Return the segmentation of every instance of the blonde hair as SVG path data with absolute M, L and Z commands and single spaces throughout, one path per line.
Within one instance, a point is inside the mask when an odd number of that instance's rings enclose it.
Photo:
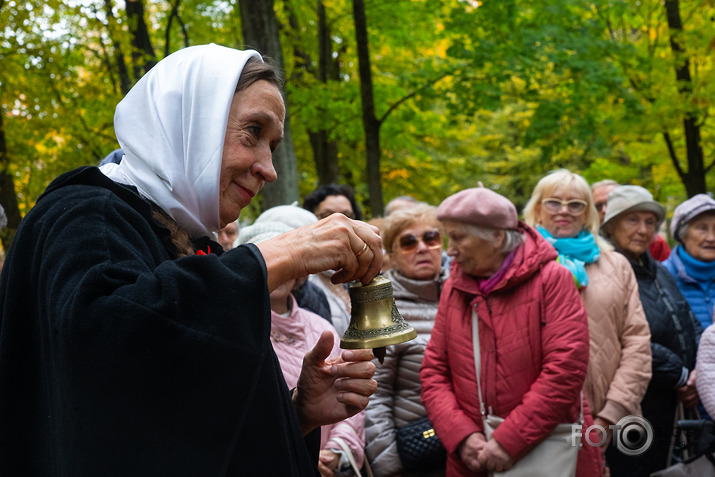
M 396 210 L 385 219 L 380 233 L 385 251 L 389 254 L 391 253 L 396 239 L 404 229 L 414 224 L 427 224 L 433 226 L 442 232 L 441 224 L 437 219 L 437 208 L 427 204 L 418 204 L 411 207 Z
M 559 169 L 549 173 L 538 182 L 523 212 L 525 222 L 532 226 L 538 225 L 538 218 L 541 212 L 542 200 L 549 197 L 558 190 L 568 189 L 578 194 L 579 198 L 587 202 L 585 213 L 585 222 L 584 226 L 594 237 L 600 250 L 607 250 L 611 249 L 607 242 L 599 236 L 600 219 L 594 204 L 591 188 L 583 177 L 566 169 Z

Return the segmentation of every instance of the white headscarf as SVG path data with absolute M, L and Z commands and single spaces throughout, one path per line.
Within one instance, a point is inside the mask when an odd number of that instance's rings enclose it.
M 211 44 L 185 48 L 166 57 L 144 75 L 117 106 L 115 116 L 115 132 L 124 155 L 120 164 L 106 164 L 99 169 L 115 182 L 135 186 L 141 195 L 156 203 L 192 236 L 208 235 L 220 229 L 219 206 L 219 189 L 221 162 L 229 112 L 237 83 L 246 61 L 251 57 L 262 58 L 255 50 L 242 51 Z

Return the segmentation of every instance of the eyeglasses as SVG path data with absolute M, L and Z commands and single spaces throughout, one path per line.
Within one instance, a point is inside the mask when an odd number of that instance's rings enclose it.
M 316 214 L 316 217 L 320 220 L 321 220 L 327 217 L 336 213 L 340 213 L 344 215 L 350 219 L 355 219 L 355 216 L 353 212 L 347 210 L 341 211 L 336 211 L 326 210 L 318 214 Z
M 605 207 L 607 203 L 605 202 L 595 202 L 595 208 L 596 208 L 598 212 L 602 212 Z
M 587 206 L 587 202 L 582 200 L 574 199 L 566 201 L 554 198 L 542 199 L 542 204 L 547 211 L 555 214 L 560 212 L 565 205 L 569 215 L 579 215 L 583 213 Z
M 443 244 L 439 231 L 427 231 L 423 233 L 421 238 L 413 234 L 406 234 L 399 237 L 398 241 L 399 247 L 402 251 L 409 252 L 417 249 L 420 239 L 428 249 L 432 249 L 441 248 Z

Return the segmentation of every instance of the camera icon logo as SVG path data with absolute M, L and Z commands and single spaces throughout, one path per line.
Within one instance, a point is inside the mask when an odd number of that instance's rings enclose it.
M 619 451 L 624 455 L 633 456 L 639 455 L 647 451 L 650 447 L 653 441 L 654 434 L 652 426 L 644 417 L 630 415 L 622 418 L 614 425 L 609 426 L 613 431 L 613 441 Z

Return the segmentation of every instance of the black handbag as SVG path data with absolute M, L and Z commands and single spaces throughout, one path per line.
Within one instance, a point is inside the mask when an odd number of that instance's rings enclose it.
M 425 416 L 398 429 L 396 437 L 397 451 L 403 467 L 407 471 L 431 471 L 445 468 L 447 455 L 446 450 L 437 436 L 429 419 Z

